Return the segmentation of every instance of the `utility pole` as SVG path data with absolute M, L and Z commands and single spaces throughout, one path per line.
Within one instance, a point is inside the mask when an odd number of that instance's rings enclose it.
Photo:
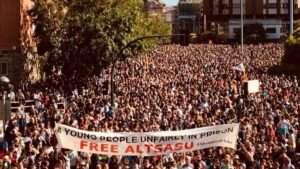
M 243 37 L 244 39 L 243 35 L 244 37 L 244 27 L 243 18 L 244 8 L 243 10 L 244 5 L 243 1 L 245 0 L 240 0 L 240 5 L 241 3 L 240 7 L 241 15 L 241 45 L 242 55 L 243 53 L 243 49 L 244 41 Z
M 293 36 L 293 22 L 294 18 L 293 20 L 294 8 L 294 0 L 290 0 L 290 31 L 289 31 L 291 36 L 292 34 Z

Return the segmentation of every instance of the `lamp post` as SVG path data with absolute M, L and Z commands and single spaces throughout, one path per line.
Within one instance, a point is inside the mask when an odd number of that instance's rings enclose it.
M 290 32 L 289 30 L 291 36 L 292 34 L 293 36 L 293 21 L 294 7 L 294 0 L 290 0 Z
M 10 81 L 7 77 L 3 76 L 1 76 L 0 79 L 0 83 L 3 84 L 8 84 Z
M 244 37 L 244 27 L 243 18 L 244 8 L 243 10 L 244 6 L 243 0 L 240 0 L 240 6 L 241 20 L 241 45 L 242 55 L 243 53 L 243 49 L 244 41 L 243 37 L 244 39 L 243 35 Z
M 140 37 L 131 41 L 124 47 L 123 47 L 117 55 L 117 57 L 114 57 L 112 61 L 111 76 L 111 85 L 110 83 L 111 89 L 111 106 L 114 107 L 114 89 L 115 85 L 114 74 L 115 66 L 117 62 L 124 54 L 124 50 L 126 49 L 137 42 L 145 39 L 149 39 L 162 38 L 167 37 L 180 36 L 184 36 L 185 38 L 185 34 L 173 34 L 169 35 L 160 35 L 146 36 Z

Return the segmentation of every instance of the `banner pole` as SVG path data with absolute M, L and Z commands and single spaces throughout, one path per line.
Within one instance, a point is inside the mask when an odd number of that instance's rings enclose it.
M 140 164 L 141 168 L 145 168 L 143 166 L 143 155 L 144 154 L 140 153 Z M 141 129 L 140 132 L 141 138 L 140 139 L 144 137 L 143 129 Z M 142 140 L 140 140 L 140 146 L 142 149 L 143 145 Z

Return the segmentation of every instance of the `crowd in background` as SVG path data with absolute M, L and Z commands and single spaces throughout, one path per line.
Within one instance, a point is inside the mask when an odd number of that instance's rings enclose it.
M 110 96 L 103 93 L 103 82 L 109 79 L 109 72 L 104 72 L 100 77 L 91 77 L 81 85 L 69 84 L 69 92 L 62 88 L 63 79 L 57 77 L 45 82 L 33 85 L 29 85 L 23 89 L 15 89 L 11 84 L 8 91 L 11 100 L 22 102 L 33 99 L 36 103 L 25 113 L 21 106 L 14 113 L 5 130 L 5 141 L 1 142 L 0 157 L 2 161 L 2 168 L 75 169 L 139 169 L 234 169 L 293 169 L 300 168 L 300 134 L 299 129 L 300 93 L 299 78 L 293 76 L 275 75 L 270 75 L 267 70 L 273 66 L 279 64 L 284 53 L 283 45 L 270 43 L 261 45 L 245 45 L 243 54 L 238 46 L 226 45 L 194 45 L 187 47 L 172 45 L 160 46 L 146 56 L 128 59 L 117 64 L 116 73 L 116 91 L 115 106 L 110 105 Z M 88 154 L 59 148 L 53 130 L 55 122 L 78 128 L 83 130 L 105 132 L 125 132 L 174 131 L 216 125 L 235 123 L 240 123 L 240 129 L 237 149 L 218 147 L 185 153 L 174 153 L 166 156 L 144 157 L 107 156 L 103 154 Z M 246 95 L 243 85 L 246 75 L 248 79 L 258 79 L 260 83 L 260 92 Z M 240 63 L 244 64 L 246 69 L 245 73 L 231 69 Z M 61 102 L 65 102 L 66 106 L 62 108 L 57 105 Z

